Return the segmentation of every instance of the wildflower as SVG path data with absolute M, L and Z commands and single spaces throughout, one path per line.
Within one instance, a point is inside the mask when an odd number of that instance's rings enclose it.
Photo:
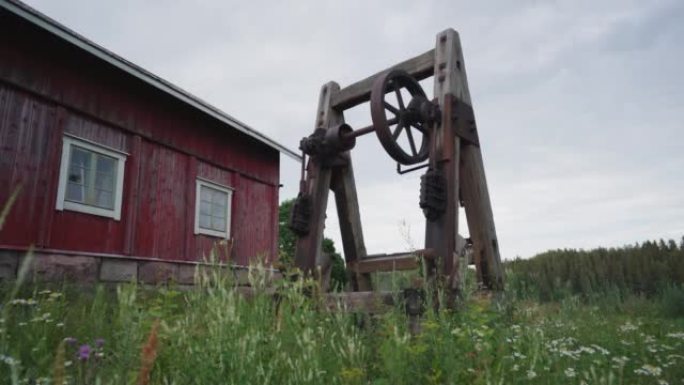
M 87 344 L 83 344 L 85 345 L 81 345 L 78 352 L 78 356 L 79 360 L 83 361 L 87 361 L 88 360 L 90 356 L 91 350 L 90 346 Z
M 103 338 L 98 338 L 95 342 L 95 344 L 96 348 L 101 349 L 103 348 L 105 341 Z
M 11 305 L 21 305 L 32 306 L 38 304 L 36 303 L 38 302 L 33 299 L 15 299 L 10 302 Z
M 610 353 L 608 350 L 598 345 L 594 344 L 592 344 L 591 347 L 592 347 L 598 351 L 603 355 L 609 355 Z
M 517 372 L 519 370 L 519 366 L 520 365 L 517 364 L 513 365 L 512 370 L 513 372 Z
M 529 379 L 533 379 L 538 376 L 537 375 L 535 371 L 531 369 L 527 371 L 527 378 Z
M 574 368 L 570 367 L 571 368 L 567 368 L 564 372 L 566 376 L 566 377 L 571 378 L 575 377 L 577 373 L 576 372 Z
M 0 362 L 3 362 L 9 366 L 14 366 L 19 364 L 20 363 L 19 360 L 13 358 L 13 357 L 0 354 Z
M 637 330 L 638 328 L 638 327 L 628 321 L 624 324 L 618 327 L 619 331 L 623 333 L 624 333 Z
M 65 343 L 72 346 L 76 345 L 77 341 L 77 339 L 73 337 L 66 337 L 64 340 Z
M 520 353 L 516 351 L 517 352 L 513 352 L 512 357 L 516 359 L 525 359 L 526 357 L 525 355 Z
M 621 356 L 619 357 L 612 357 L 612 359 L 611 359 L 615 364 L 617 366 L 621 367 L 625 365 L 629 359 L 629 358 L 625 356 Z
M 659 367 L 648 364 L 644 364 L 641 368 L 637 369 L 634 370 L 634 373 L 643 375 L 648 376 L 652 376 L 657 377 L 661 375 L 663 370 Z
M 65 326 L 66 325 L 62 322 L 60 322 L 56 324 L 56 327 L 61 328 Z
M 672 338 L 675 338 L 684 340 L 684 332 L 678 332 L 676 333 L 669 333 L 665 336 Z

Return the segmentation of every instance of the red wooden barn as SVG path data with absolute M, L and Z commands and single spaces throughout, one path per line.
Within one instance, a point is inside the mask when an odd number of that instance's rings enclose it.
M 298 160 L 298 155 L 232 117 L 94 43 L 19 2 L 0 0 L 0 209 L 19 187 L 18 195 L 0 233 L 0 277 L 12 278 L 28 248 L 35 247 L 34 274 L 46 279 L 67 278 L 112 281 L 138 279 L 148 282 L 170 279 L 190 282 L 196 264 L 218 241 L 229 239 L 234 243 L 226 262 L 243 266 L 258 255 L 272 261 L 277 255 L 277 229 L 280 152 Z

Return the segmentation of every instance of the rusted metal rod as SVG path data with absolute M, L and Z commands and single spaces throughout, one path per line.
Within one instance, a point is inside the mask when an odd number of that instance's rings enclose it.
M 345 137 L 351 137 L 355 138 L 361 136 L 362 136 L 375 131 L 375 129 L 374 125 L 369 125 L 369 126 L 359 129 L 347 134 L 345 134 Z M 388 125 L 392 125 L 395 124 L 400 120 L 397 117 L 390 119 L 387 121 Z

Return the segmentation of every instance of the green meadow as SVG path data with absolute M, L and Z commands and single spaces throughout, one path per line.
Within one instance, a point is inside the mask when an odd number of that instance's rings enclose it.
M 673 272 L 682 267 L 684 249 L 676 245 L 649 245 L 655 258 L 637 246 L 600 251 L 561 250 L 507 263 L 507 291 L 494 297 L 476 292 L 470 274 L 466 280 L 461 301 L 455 310 L 426 311 L 421 323 L 421 334 L 410 335 L 402 306 L 379 316 L 323 310 L 316 295 L 311 295 L 311 282 L 282 280 L 267 284 L 269 271 L 255 265 L 250 271 L 250 282 L 257 295 L 246 299 L 232 281 L 217 271 L 198 276 L 195 290 L 178 290 L 172 285 L 153 288 L 130 284 L 117 286 L 33 285 L 29 276 L 3 285 L 0 315 L 0 384 L 418 384 L 684 384 L 684 291 Z M 603 271 L 597 260 L 614 267 L 623 260 L 622 283 L 595 274 L 575 281 L 575 271 L 558 261 L 595 263 L 586 270 Z M 630 263 L 639 267 L 641 274 L 650 274 L 649 265 L 665 267 L 668 273 L 647 281 L 652 287 L 631 276 Z

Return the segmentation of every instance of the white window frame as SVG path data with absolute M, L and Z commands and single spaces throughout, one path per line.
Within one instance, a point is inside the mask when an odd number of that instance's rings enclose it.
M 196 178 L 196 185 L 195 216 L 194 235 L 202 234 L 226 239 L 230 239 L 231 229 L 232 196 L 234 189 L 228 186 L 223 185 L 201 178 Z M 203 186 L 223 192 L 227 193 L 226 216 L 226 231 L 224 232 L 202 228 L 200 224 L 201 192 Z
M 121 212 L 123 189 L 125 163 L 127 154 L 123 152 L 82 139 L 64 135 L 61 162 L 56 207 L 58 211 L 68 210 L 106 217 L 119 221 L 121 217 Z M 66 189 L 68 180 L 68 174 L 71 150 L 72 146 L 77 146 L 96 153 L 117 159 L 117 165 L 116 182 L 114 194 L 114 205 L 113 210 L 65 200 Z

